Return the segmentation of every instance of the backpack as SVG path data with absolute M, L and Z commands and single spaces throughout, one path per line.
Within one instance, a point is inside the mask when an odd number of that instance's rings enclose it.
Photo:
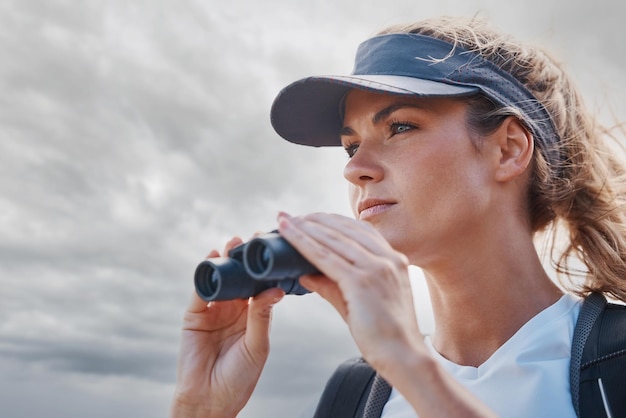
M 570 374 L 570 384 L 573 404 L 578 418 L 594 418 L 605 417 L 609 418 L 626 417 L 626 327 L 626 306 L 607 302 L 604 296 L 598 293 L 592 293 L 585 299 L 575 327 L 571 353 Z M 362 358 L 354 358 L 346 361 L 339 366 L 329 380 L 323 392 L 313 418 L 380 418 L 384 404 L 388 398 L 391 388 Z

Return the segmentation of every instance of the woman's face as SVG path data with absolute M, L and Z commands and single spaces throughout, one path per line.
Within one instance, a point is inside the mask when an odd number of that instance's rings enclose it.
M 487 160 L 472 143 L 466 124 L 466 104 L 460 100 L 440 98 L 413 98 L 395 95 L 388 95 L 353 89 L 346 98 L 344 122 L 341 134 L 342 143 L 351 157 L 343 172 L 350 185 L 350 198 L 353 211 L 357 218 L 370 223 L 398 250 L 405 253 L 413 263 L 423 267 L 450 251 L 457 251 L 471 244 L 489 210 L 491 182 Z

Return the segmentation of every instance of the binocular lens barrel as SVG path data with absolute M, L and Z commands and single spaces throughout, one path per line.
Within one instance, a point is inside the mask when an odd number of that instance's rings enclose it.
M 256 276 L 263 276 L 267 271 L 272 269 L 273 259 L 271 251 L 263 241 L 259 240 L 252 240 L 247 246 L 244 252 L 244 264 L 251 275 Z
M 277 233 L 273 232 L 257 237 L 245 245 L 243 256 L 243 263 L 248 273 L 253 277 L 260 280 L 292 278 L 296 278 L 305 274 L 315 274 L 319 273 L 317 269 L 303 257 L 283 238 Z
M 201 295 L 209 296 L 219 293 L 221 282 L 219 273 L 213 264 L 204 262 L 197 267 L 194 279 L 197 291 Z
M 310 292 L 300 285 L 298 279 L 301 275 L 318 273 L 317 269 L 306 260 L 288 243 L 277 233 L 273 232 L 258 237 L 231 250 L 227 257 L 223 257 L 208 259 L 198 265 L 195 272 L 194 279 L 197 294 L 205 301 L 242 299 L 257 295 L 264 290 L 274 287 L 280 287 L 288 294 L 302 295 Z

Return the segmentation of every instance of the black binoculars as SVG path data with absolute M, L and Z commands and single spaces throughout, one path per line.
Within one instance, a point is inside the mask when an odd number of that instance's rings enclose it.
M 206 301 L 245 299 L 256 295 L 264 290 L 274 287 L 280 287 L 288 294 L 302 295 L 310 292 L 300 285 L 298 278 L 306 274 L 319 274 L 318 270 L 301 255 L 283 238 L 278 233 L 273 231 L 255 238 L 230 250 L 227 257 L 212 258 L 201 262 L 196 269 L 194 279 L 197 294 Z

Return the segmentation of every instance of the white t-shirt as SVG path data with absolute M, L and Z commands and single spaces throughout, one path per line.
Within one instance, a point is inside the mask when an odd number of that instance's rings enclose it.
M 457 365 L 441 356 L 434 348 L 428 336 L 425 341 L 432 353 L 446 370 L 501 417 L 508 418 L 555 418 L 576 418 L 570 394 L 569 373 L 571 343 L 575 326 L 581 306 L 581 300 L 571 295 L 565 295 L 558 301 L 535 316 L 522 327 L 484 363 L 478 367 Z M 382 418 L 417 418 L 416 414 L 400 393 L 394 389 L 383 411 Z

